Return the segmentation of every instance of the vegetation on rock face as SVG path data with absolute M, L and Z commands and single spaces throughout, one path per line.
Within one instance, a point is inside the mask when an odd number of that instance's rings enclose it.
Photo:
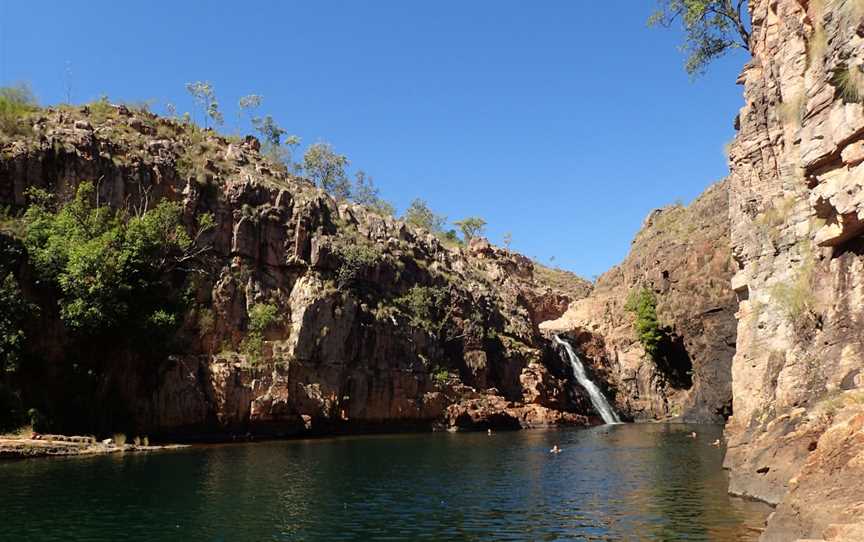
M 688 73 L 692 75 L 701 74 L 710 62 L 722 56 L 730 50 L 737 48 L 749 51 L 750 33 L 747 20 L 747 0 L 660 0 L 658 9 L 649 19 L 649 25 L 653 26 L 659 24 L 668 28 L 680 21 L 686 35 L 685 42 L 681 48 L 687 56 L 685 67 Z
M 165 332 L 173 329 L 177 323 L 178 300 L 170 283 L 171 273 L 192 271 L 208 248 L 201 245 L 201 236 L 213 226 L 212 216 L 200 215 L 196 236 L 190 237 L 181 223 L 181 209 L 178 203 L 163 201 L 153 209 L 139 208 L 129 214 L 115 211 L 99 203 L 94 185 L 86 181 L 80 185 L 73 200 L 58 210 L 53 209 L 52 195 L 40 190 L 31 190 L 29 195 L 33 203 L 24 216 L 27 229 L 24 242 L 31 262 L 40 280 L 58 290 L 60 316 L 67 329 L 87 335 L 128 327 L 141 331 Z
M 816 298 L 812 289 L 813 265 L 812 256 L 808 255 L 791 282 L 787 283 L 778 283 L 770 291 L 772 301 L 777 304 L 785 316 L 792 325 L 800 328 L 816 321 Z
M 257 303 L 249 310 L 248 317 L 249 318 L 247 327 L 248 333 L 241 346 L 241 350 L 253 364 L 260 361 L 261 354 L 264 344 L 264 334 L 266 330 L 279 321 L 278 308 L 276 305 L 268 303 Z
M 657 306 L 657 300 L 652 290 L 643 287 L 637 290 L 631 290 L 625 305 L 625 310 L 634 313 L 636 317 L 634 326 L 638 339 L 647 354 L 653 358 L 658 355 L 665 333 L 659 323 L 656 310 Z
M 374 246 L 363 244 L 350 244 L 337 249 L 341 262 L 336 274 L 336 279 L 337 287 L 341 290 L 347 290 L 355 288 L 366 270 L 376 264 L 381 257 L 381 251 Z
M 24 84 L 14 87 L 6 87 L 0 88 L 0 134 L 8 136 L 19 136 L 29 134 L 32 130 L 29 124 L 22 122 L 27 115 L 37 109 L 37 102 L 30 88 Z
M 446 318 L 443 313 L 443 308 L 447 299 L 447 294 L 446 290 L 439 288 L 415 285 L 404 295 L 396 299 L 396 303 L 410 318 L 412 326 L 421 328 L 431 333 L 438 333 L 446 322 Z

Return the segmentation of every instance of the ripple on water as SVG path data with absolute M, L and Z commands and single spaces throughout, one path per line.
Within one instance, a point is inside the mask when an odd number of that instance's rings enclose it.
M 487 434 L 423 434 L 292 441 L 205 447 L 162 454 L 27 461 L 0 464 L 0 507 L 6 518 L 1 538 L 12 540 L 114 540 L 121 539 L 174 540 L 527 540 L 756 540 L 768 507 L 727 497 L 721 451 L 709 444 L 721 435 L 721 428 L 700 426 L 697 440 L 686 437 L 693 427 L 643 424 L 598 427 L 586 430 L 536 431 Z M 559 456 L 547 453 L 554 443 L 564 448 Z

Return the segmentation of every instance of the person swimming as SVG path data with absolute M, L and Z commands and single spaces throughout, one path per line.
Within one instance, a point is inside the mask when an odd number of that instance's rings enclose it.
M 561 450 L 557 444 L 553 446 L 553 447 L 550 451 L 550 453 L 556 454 L 561 453 L 562 450 Z

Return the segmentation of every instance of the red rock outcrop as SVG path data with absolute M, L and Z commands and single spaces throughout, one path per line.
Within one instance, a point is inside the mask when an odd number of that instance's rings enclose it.
M 651 212 L 633 241 L 630 253 L 624 261 L 600 277 L 588 297 L 574 301 L 560 319 L 543 323 L 540 327 L 549 332 L 570 332 L 584 359 L 609 387 L 608 391 L 620 412 L 634 419 L 671 419 L 694 422 L 723 421 L 728 414 L 732 398 L 730 368 L 735 346 L 735 296 L 729 284 L 733 272 L 729 245 L 728 182 L 722 181 L 710 187 L 688 207 L 675 205 Z M 649 288 L 656 295 L 658 320 L 667 330 L 669 339 L 657 359 L 647 356 L 634 329 L 634 315 L 625 309 L 628 295 L 642 288 Z
M 446 248 L 435 236 L 356 205 L 336 201 L 304 180 L 288 174 L 262 156 L 255 138 L 233 139 L 120 106 L 97 118 L 89 108 L 48 109 L 34 115 L 32 136 L 3 140 L 0 164 L 0 206 L 25 207 L 30 186 L 47 189 L 63 202 L 83 180 L 97 181 L 100 201 L 116 208 L 132 208 L 166 199 L 181 202 L 189 229 L 201 213 L 211 213 L 217 226 L 201 240 L 210 247 L 204 273 L 183 283 L 192 300 L 176 344 L 164 357 L 131 349 L 120 339 L 87 345 L 92 378 L 71 385 L 68 339 L 48 299 L 42 318 L 28 334 L 35 357 L 46 360 L 46 366 L 23 368 L 17 382 L 29 404 L 38 405 L 59 428 L 74 431 L 116 431 L 180 438 L 252 433 L 273 434 L 410 427 L 495 425 L 496 417 L 513 418 L 518 426 L 586 422 L 578 413 L 582 404 L 568 383 L 570 372 L 537 329 L 539 321 L 561 315 L 572 298 L 535 277 L 532 261 L 478 239 L 465 248 Z M 278 318 L 266 329 L 259 348 L 246 347 L 251 312 L 256 303 L 276 306 Z M 481 401 L 484 413 L 470 415 L 471 424 L 449 421 L 464 418 L 451 409 Z M 589 291 L 587 282 L 573 279 L 571 291 Z M 38 298 L 39 286 L 25 283 L 25 291 Z
M 854 489 L 864 478 L 860 464 L 860 405 L 849 396 L 864 385 L 861 326 L 864 315 L 864 253 L 861 238 L 864 119 L 862 74 L 864 9 L 858 1 L 754 0 L 750 2 L 753 57 L 740 76 L 746 102 L 738 117 L 739 133 L 730 149 L 730 209 L 732 249 L 738 268 L 732 282 L 739 299 L 737 348 L 733 363 L 733 415 L 727 424 L 728 450 L 725 464 L 731 471 L 730 491 L 777 504 L 762 540 L 809 538 L 841 539 L 856 528 L 846 524 L 861 520 L 862 497 Z

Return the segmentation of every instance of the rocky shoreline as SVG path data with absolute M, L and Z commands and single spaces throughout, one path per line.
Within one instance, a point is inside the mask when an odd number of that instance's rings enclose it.
M 98 441 L 94 437 L 82 436 L 48 435 L 32 436 L 0 436 L 0 460 L 7 460 L 43 457 L 62 457 L 103 455 L 127 453 L 146 453 L 187 448 L 189 445 L 179 444 L 156 445 L 142 444 L 118 444 L 112 439 Z

